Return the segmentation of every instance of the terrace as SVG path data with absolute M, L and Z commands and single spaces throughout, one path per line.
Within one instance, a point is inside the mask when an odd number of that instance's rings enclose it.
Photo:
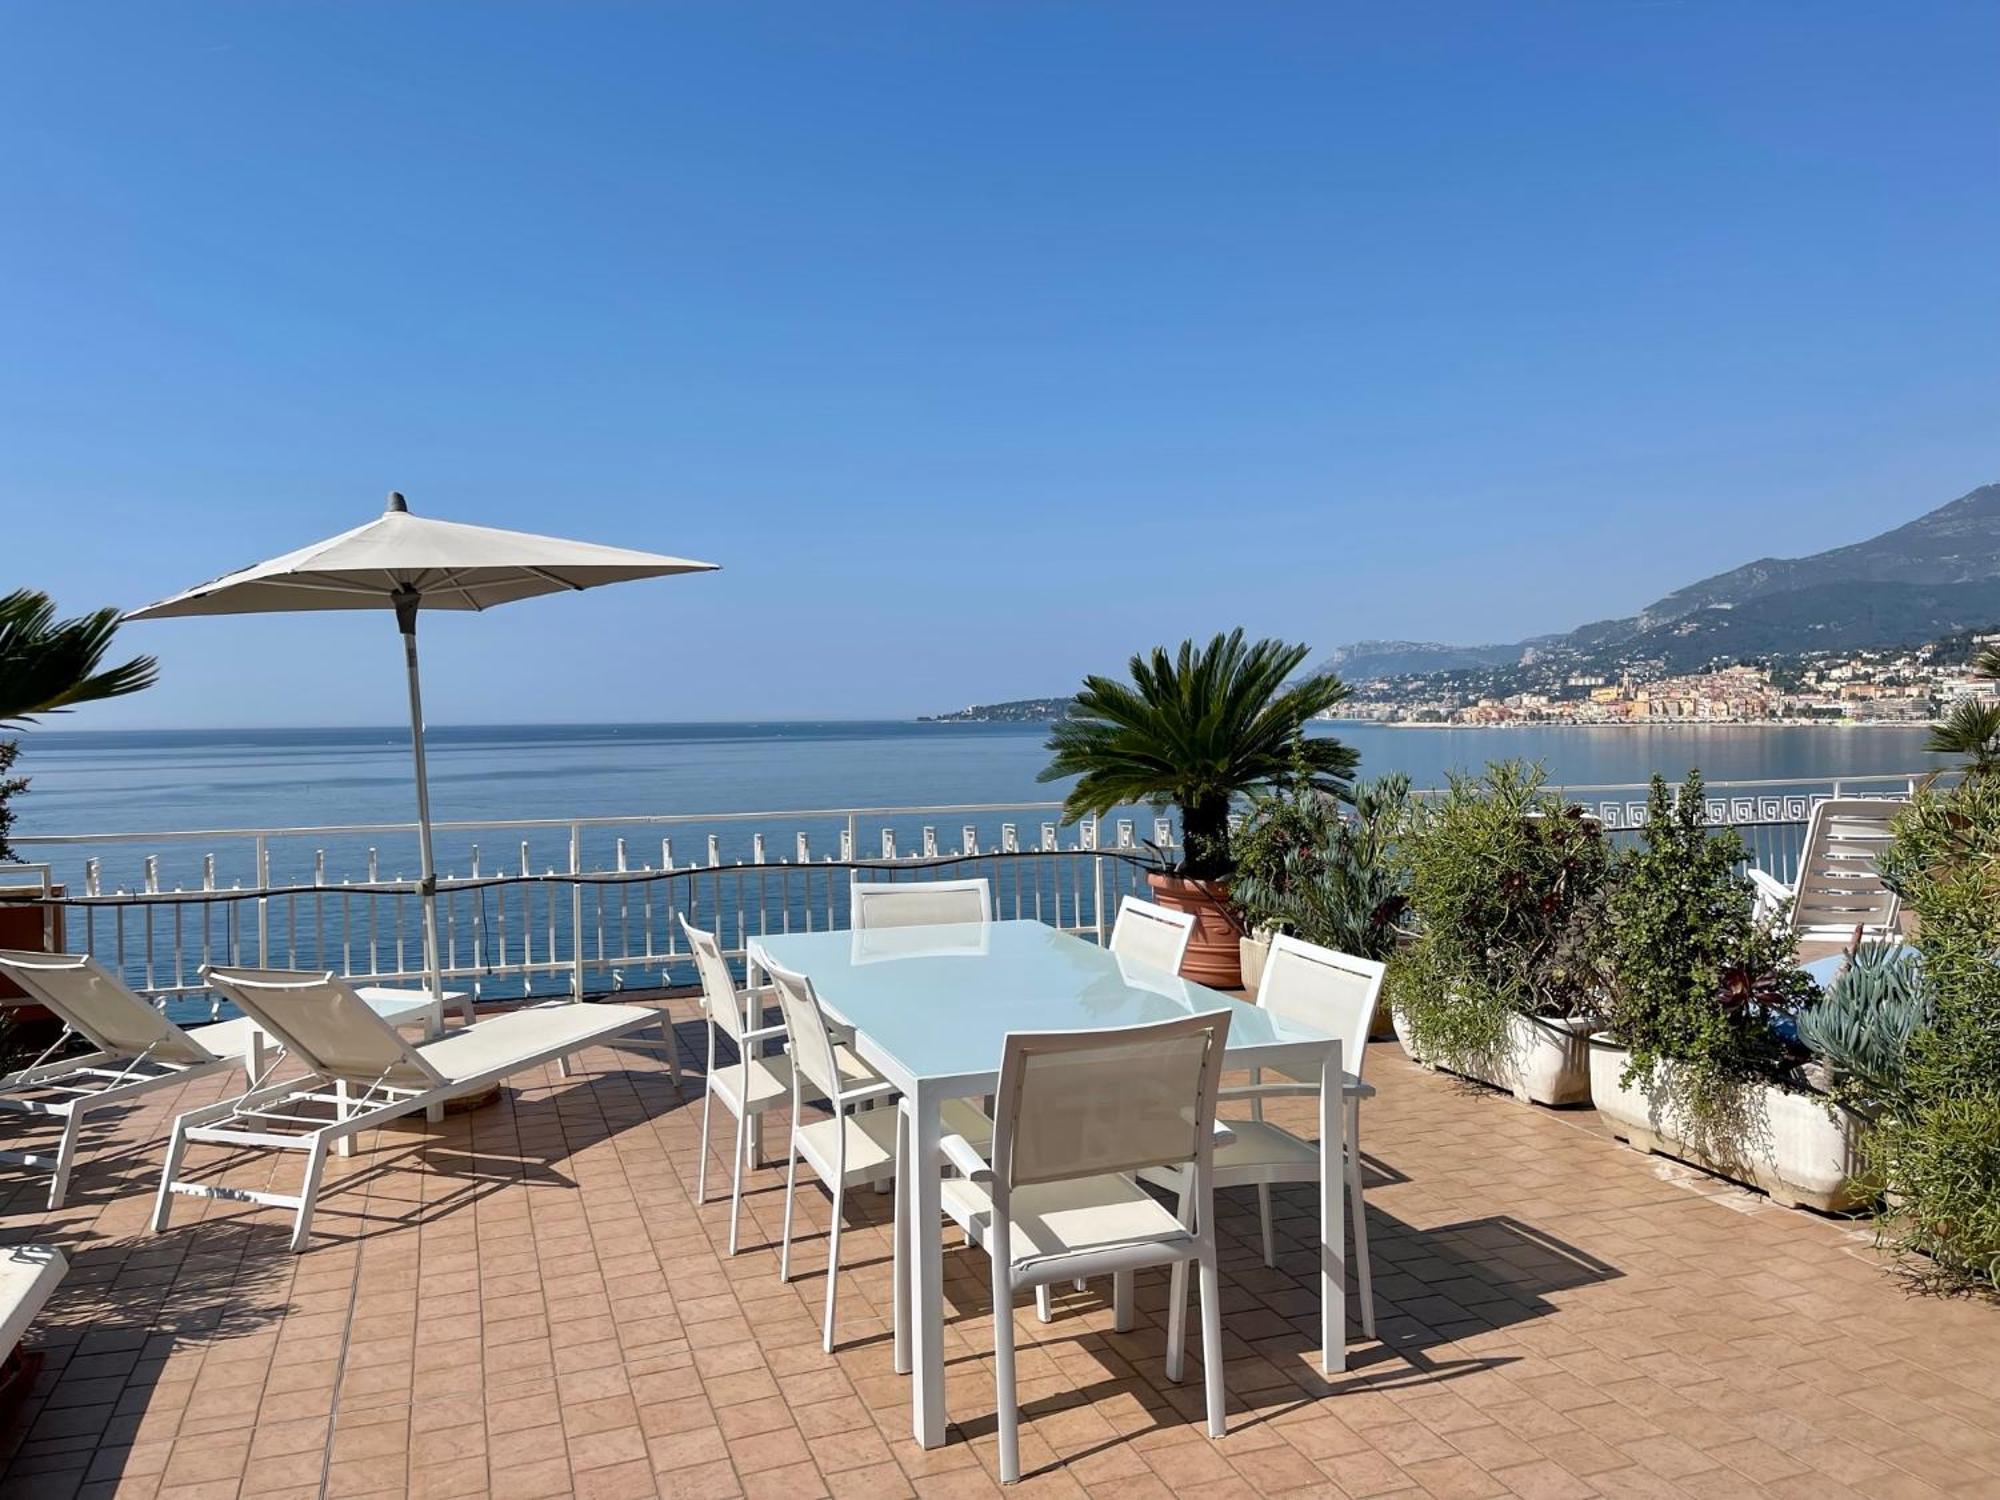
M 498 877 L 465 863 L 443 881 L 447 975 L 479 985 L 490 1010 L 557 984 L 661 1007 L 674 1024 L 684 1079 L 677 1088 L 659 1055 L 613 1046 L 515 1077 L 487 1107 L 375 1130 L 330 1163 L 309 1252 L 288 1251 L 286 1215 L 238 1201 L 192 1201 L 164 1234 L 146 1232 L 169 1121 L 240 1088 L 233 1073 L 159 1091 L 90 1133 L 66 1206 L 47 1212 L 41 1178 L 8 1176 L 0 1236 L 65 1247 L 73 1267 L 31 1335 L 47 1363 L 8 1428 L 0 1496 L 664 1496 L 960 1494 L 999 1487 L 988 1263 L 978 1250 L 948 1247 L 943 1260 L 947 1441 L 927 1449 L 912 1438 L 910 1378 L 894 1368 L 891 1206 L 886 1194 L 849 1193 L 837 1348 L 820 1352 L 828 1201 L 806 1190 L 790 1285 L 776 1273 L 784 1172 L 768 1166 L 747 1178 L 741 1253 L 728 1252 L 727 1131 L 713 1138 L 707 1205 L 697 1204 L 704 1034 L 671 917 L 705 912 L 740 952 L 757 934 L 843 925 L 834 895 L 852 863 L 895 877 L 987 873 L 1001 911 L 1101 939 L 1110 904 L 1137 884 L 1132 823 L 1023 836 L 1045 810 L 981 808 L 763 815 L 668 832 L 699 857 L 635 860 L 626 829 L 561 828 L 568 868 Z M 1162 1366 L 1166 1275 L 1139 1273 L 1134 1327 L 1119 1333 L 1105 1286 L 1060 1290 L 1052 1323 L 1016 1308 L 1025 1489 L 1061 1494 L 1984 1496 L 2000 1490 L 2000 1325 L 1990 1304 L 1912 1295 L 1860 1220 L 1811 1214 L 1615 1141 L 1594 1110 L 1541 1110 L 1413 1066 L 1393 1042 L 1369 1047 L 1364 1169 L 1378 1327 L 1365 1338 L 1350 1288 L 1345 1370 L 1321 1372 L 1317 1190 L 1275 1189 L 1276 1269 L 1263 1266 L 1254 1195 L 1236 1190 L 1218 1200 L 1228 1435 L 1206 1439 L 1199 1379 L 1173 1384 Z M 252 830 L 234 855 L 174 839 L 187 890 L 131 840 L 45 841 L 33 853 L 73 885 L 61 902 L 70 937 L 191 1021 L 209 1014 L 196 972 L 204 961 L 323 962 L 363 978 L 416 978 L 414 888 L 379 857 L 398 830 L 354 829 L 330 831 Z M 1830 788 L 1715 788 L 1765 867 L 1796 874 L 1807 806 Z M 231 1159 L 212 1179 L 237 1191 L 271 1191 L 295 1163 Z M 1631 789 L 1601 789 L 1592 806 L 1614 837 L 1633 820 Z M 1269 1118 L 1311 1136 L 1314 1102 L 1273 1103 Z M 117 858 L 145 873 L 131 888 L 103 872 Z

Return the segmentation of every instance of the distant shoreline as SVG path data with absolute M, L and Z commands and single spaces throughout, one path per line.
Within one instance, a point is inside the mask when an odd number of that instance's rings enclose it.
M 1574 729 L 1579 730 L 1630 731 L 1650 729 L 1817 729 L 1847 731 L 1870 730 L 1930 730 L 1938 721 L 1824 720 L 1772 721 L 1721 721 L 1677 720 L 1610 722 L 1521 721 L 1480 724 L 1457 722 L 1424 723 L 1405 720 L 1384 720 L 1356 717 L 1321 718 L 1313 722 L 1367 725 L 1391 729 L 1472 731 Z

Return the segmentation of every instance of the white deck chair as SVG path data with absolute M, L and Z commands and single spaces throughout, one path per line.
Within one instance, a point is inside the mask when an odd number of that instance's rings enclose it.
M 1108 944 L 1110 951 L 1170 974 L 1178 974 L 1193 932 L 1196 918 L 1190 913 L 1180 912 L 1126 895 L 1121 901 Z
M 1375 1336 L 1372 1280 L 1360 1167 L 1360 1103 L 1376 1091 L 1362 1080 L 1367 1034 L 1384 980 L 1385 965 L 1281 935 L 1273 940 L 1257 996 L 1258 1006 L 1341 1042 L 1343 1063 L 1350 1067 L 1344 1084 L 1347 1210 L 1354 1243 L 1363 1332 Z M 1223 1124 L 1229 1139 L 1215 1148 L 1214 1188 L 1257 1187 L 1264 1265 L 1276 1265 L 1270 1187 L 1282 1184 L 1319 1184 L 1323 1164 L 1319 1145 L 1263 1118 L 1264 1100 L 1284 1096 L 1318 1097 L 1322 1083 L 1316 1075 L 1266 1083 L 1256 1069 L 1251 1084 L 1223 1089 L 1223 1100 L 1248 1100 L 1249 1119 L 1226 1115 Z M 1157 1185 L 1177 1191 L 1180 1174 L 1169 1169 L 1142 1174 Z M 1176 1272 L 1175 1297 L 1185 1299 L 1184 1273 Z
M 718 1100 L 736 1118 L 731 1187 L 731 1208 L 728 1254 L 738 1251 L 743 1172 L 749 1154 L 756 1144 L 750 1125 L 772 1109 L 790 1106 L 793 1092 L 793 1060 L 785 1053 L 764 1054 L 764 1045 L 785 1037 L 784 1024 L 764 1025 L 763 1009 L 777 998 L 772 987 L 738 988 L 714 934 L 694 927 L 682 915 L 681 924 L 696 963 L 707 1030 L 707 1054 L 696 1203 L 704 1203 L 712 1104 Z M 854 1088 L 880 1081 L 879 1076 L 844 1045 L 836 1045 L 835 1054 L 843 1082 Z M 733 1043 L 739 1059 L 731 1065 L 717 1061 L 718 1036 Z
M 840 1244 L 846 1190 L 895 1179 L 897 1111 L 869 1106 L 894 1099 L 894 1087 L 878 1076 L 856 1083 L 840 1062 L 839 1048 L 808 977 L 773 966 L 768 970 L 784 1019 L 791 1059 L 791 1129 L 780 1262 L 780 1279 L 788 1281 L 798 1162 L 803 1158 L 832 1194 L 822 1349 L 833 1352 Z M 990 1121 L 965 1101 L 946 1101 L 943 1112 L 944 1129 L 981 1142 L 990 1138 Z M 803 1106 L 813 1099 L 825 1100 L 832 1117 L 808 1119 Z
M 255 1085 L 239 1097 L 188 1111 L 175 1120 L 152 1222 L 155 1232 L 167 1227 L 175 1194 L 291 1207 L 296 1211 L 291 1249 L 306 1248 L 328 1148 L 347 1147 L 355 1135 L 417 1111 L 438 1116 L 445 1100 L 635 1031 L 666 1026 L 662 1013 L 650 1007 L 557 1003 L 496 1015 L 414 1048 L 334 973 L 211 967 L 204 971 L 206 982 L 235 1003 L 309 1071 L 302 1077 Z M 302 1151 L 308 1156 L 301 1193 L 294 1196 L 178 1179 L 176 1175 L 189 1143 Z
M 884 883 L 866 883 L 857 878 L 850 885 L 851 927 L 858 929 L 929 925 L 986 923 L 991 919 L 992 906 L 989 881 L 985 878 Z
M 1014 1300 L 1022 1288 L 1107 1274 L 1114 1280 L 1114 1324 L 1120 1332 L 1132 1326 L 1134 1271 L 1145 1266 L 1197 1264 L 1200 1270 L 1206 1406 L 1210 1436 L 1225 1432 L 1220 1300 L 1210 1180 L 1220 1075 L 1229 1022 L 1228 1013 L 1215 1011 L 1148 1025 L 1089 1032 L 1018 1033 L 1007 1036 L 1002 1059 L 990 1166 L 971 1142 L 948 1134 L 941 1144 L 947 1160 L 965 1175 L 942 1184 L 944 1211 L 991 1257 L 1001 1475 L 1004 1483 L 1019 1479 L 1018 1410 L 1014 1366 Z M 1171 1212 L 1142 1188 L 1133 1174 L 1164 1166 L 1183 1168 L 1179 1213 Z M 1179 1381 L 1184 1367 L 1184 1298 L 1170 1312 L 1166 1361 L 1168 1378 Z
M 62 1020 L 64 1031 L 35 1063 L 0 1077 L 0 1110 L 64 1121 L 56 1153 L 0 1151 L 0 1161 L 51 1171 L 48 1209 L 59 1209 L 64 1202 L 82 1126 L 89 1115 L 123 1105 L 144 1094 L 235 1067 L 243 1046 L 242 1028 L 230 1021 L 184 1031 L 89 956 L 0 951 L 0 972 Z M 80 1056 L 54 1057 L 73 1035 L 82 1037 L 96 1050 Z
M 1809 818 L 1795 882 L 1789 886 L 1754 866 L 1747 872 L 1756 890 L 1760 915 L 1774 916 L 1789 904 L 1788 926 L 1795 940 L 1850 940 L 1858 928 L 1864 937 L 1890 939 L 1899 937 L 1899 898 L 1885 885 L 1877 862 L 1892 840 L 1890 825 L 1905 804 L 1887 799 L 1838 798 L 1814 803 Z

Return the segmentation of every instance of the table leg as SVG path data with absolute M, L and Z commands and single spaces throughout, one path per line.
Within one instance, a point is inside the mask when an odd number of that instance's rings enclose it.
M 909 1167 L 909 1267 L 914 1376 L 913 1385 L 913 1434 L 923 1448 L 937 1448 L 945 1443 L 947 1422 L 944 1389 L 941 1206 L 941 1099 L 920 1085 L 913 1099 L 906 1096 L 904 1107 L 911 1109 Z
M 1342 1047 L 1336 1042 L 1329 1050 L 1323 1068 L 1320 1108 L 1320 1206 L 1321 1228 L 1322 1361 L 1324 1373 L 1331 1375 L 1345 1370 L 1346 1317 L 1345 1300 L 1345 1228 L 1343 1208 L 1346 1188 L 1345 1155 L 1345 1119 Z
M 899 1101 L 897 1108 L 894 1215 L 892 1223 L 893 1257 L 892 1325 L 894 1342 L 893 1368 L 896 1374 L 909 1374 L 911 1370 L 910 1254 L 909 1249 L 910 1197 L 911 1119 L 907 1101 Z

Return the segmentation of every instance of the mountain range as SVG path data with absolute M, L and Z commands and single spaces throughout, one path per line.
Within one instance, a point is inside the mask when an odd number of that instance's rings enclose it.
M 1672 673 L 1698 670 L 1715 662 L 1793 653 L 1922 643 L 1954 632 L 2000 625 L 2000 484 L 1989 484 L 1868 540 L 1796 558 L 1764 558 L 1679 588 L 1628 617 L 1589 623 L 1569 632 L 1511 643 L 1461 646 L 1429 642 L 1368 640 L 1337 648 L 1320 665 L 1357 684 L 1384 677 L 1480 670 L 1555 659 L 1574 663 L 1578 670 L 1611 670 L 1647 664 Z

